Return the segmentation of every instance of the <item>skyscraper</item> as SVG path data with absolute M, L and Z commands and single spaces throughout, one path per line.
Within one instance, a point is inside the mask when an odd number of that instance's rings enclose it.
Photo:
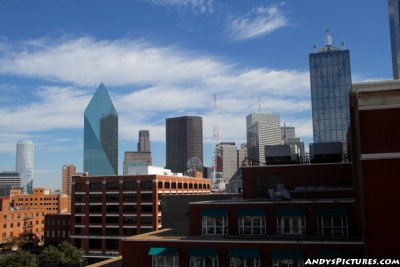
M 329 30 L 326 31 L 325 46 L 318 51 L 314 45 L 314 52 L 309 55 L 310 78 L 311 84 L 311 97 L 312 107 L 313 129 L 314 143 L 329 142 L 346 142 L 346 138 L 349 122 L 349 106 L 348 101 L 351 84 L 350 54 L 348 49 L 343 49 L 343 42 L 340 48 L 333 47 L 331 36 Z
M 16 148 L 16 171 L 21 175 L 22 181 L 21 188 L 23 189 L 23 193 L 31 194 L 32 192 L 33 183 L 34 165 L 34 144 L 29 140 L 25 141 L 18 141 Z
M 66 165 L 65 164 L 62 168 L 62 193 L 65 194 L 71 195 L 72 189 L 71 191 L 72 181 L 72 176 L 76 175 L 76 168 L 74 165 L 70 164 Z
M 139 152 L 151 152 L 151 145 L 149 131 L 147 130 L 140 130 L 139 133 L 138 147 L 137 150 Z
M 400 0 L 388 0 L 389 25 L 390 27 L 391 49 L 392 58 L 393 78 L 395 79 L 399 79 L 400 51 L 400 9 L 399 11 L 400 5 Z
M 184 117 L 166 118 L 166 168 L 170 169 L 174 172 L 179 172 L 184 173 L 187 169 L 187 163 L 189 159 L 196 158 L 203 163 L 203 141 L 202 122 L 202 118 L 197 116 L 182 116 Z
M 100 175 L 118 175 L 118 114 L 114 107 L 110 97 L 103 83 L 101 82 L 84 113 L 84 172 L 89 172 L 89 175 L 93 176 Z
M 280 116 L 276 114 L 260 112 L 256 112 L 251 114 L 246 117 L 247 141 L 247 149 L 248 157 L 252 164 L 256 166 L 263 165 L 259 163 L 265 163 L 265 145 L 277 145 L 281 143 L 281 135 Z

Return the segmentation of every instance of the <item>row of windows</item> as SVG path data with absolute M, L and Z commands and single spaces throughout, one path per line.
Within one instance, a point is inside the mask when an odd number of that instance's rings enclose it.
M 137 234 L 137 228 L 123 228 L 123 236 L 132 236 Z M 90 243 L 89 245 L 89 249 L 101 249 L 101 242 L 97 239 L 97 242 L 100 243 L 100 244 L 96 244 L 96 247 L 90 246 Z M 97 230 L 95 230 L 91 232 L 93 236 L 94 235 L 102 236 L 101 231 Z M 82 233 L 82 229 L 80 228 L 75 228 L 75 234 L 77 235 L 81 235 Z M 143 233 L 145 232 L 144 230 L 146 229 L 142 229 L 141 232 Z M 149 229 L 150 232 L 153 229 Z M 94 231 L 96 233 L 94 234 L 93 234 Z M 110 235 L 110 231 L 109 234 L 107 235 Z M 119 229 L 117 228 L 116 228 L 117 230 Z M 120 235 L 118 234 L 117 234 L 118 236 Z M 95 229 L 97 228 L 92 228 Z M 91 227 L 90 229 L 92 229 Z
M 347 236 L 348 234 L 348 229 L 347 216 L 317 216 L 317 221 L 318 235 Z M 277 235 L 305 235 L 306 231 L 306 221 L 304 216 L 277 216 Z M 264 216 L 239 216 L 238 221 L 239 235 L 266 235 L 266 221 Z M 224 216 L 202 216 L 202 235 L 228 235 L 228 217 Z
M 179 189 L 210 189 L 210 184 L 206 184 L 188 183 L 164 182 L 158 182 L 158 188 L 160 189 L 165 188 L 163 189 L 170 189 L 170 188 L 174 189 L 178 188 Z M 164 184 L 164 187 L 163 186 Z
M 100 192 L 104 188 L 110 190 L 114 189 L 115 190 L 119 190 L 120 188 L 120 183 L 118 182 L 106 182 L 104 187 L 102 182 L 91 182 L 89 185 L 89 190 L 91 191 L 100 190 Z M 122 188 L 125 189 L 137 189 L 137 184 L 139 184 L 135 181 L 131 182 L 123 182 L 122 184 Z M 140 186 L 141 189 L 152 189 L 152 181 L 141 181 Z M 81 183 L 76 183 L 75 186 L 75 192 L 79 192 L 83 191 L 83 184 Z
M 13 228 L 14 227 L 14 223 L 9 223 L 9 228 Z M 15 227 L 19 227 L 21 226 L 21 222 L 17 222 L 15 225 L 17 226 Z M 3 223 L 3 229 L 6 229 L 7 227 L 7 223 Z M 35 223 L 37 225 L 39 224 L 39 220 L 36 220 Z M 43 219 L 41 224 L 44 224 L 44 220 Z M 29 223 L 32 227 L 32 222 L 30 222 Z
M 16 219 L 14 218 L 16 217 L 18 219 L 22 218 L 21 217 L 21 213 L 17 213 L 19 214 L 10 214 L 10 220 Z M 34 214 L 35 213 L 29 213 L 31 214 L 24 213 L 23 216 L 23 218 L 27 218 L 29 214 L 30 219 L 31 218 L 33 218 Z M 3 216 L 3 220 L 7 220 L 8 217 L 5 213 Z M 36 217 L 39 217 L 40 212 L 36 212 Z M 43 217 L 45 215 L 43 211 L 42 214 Z
M 40 202 L 41 201 L 46 200 L 44 201 L 56 200 L 59 198 L 55 197 L 47 197 L 45 198 L 39 198 Z M 36 200 L 37 202 L 38 198 L 22 198 L 18 198 L 18 201 L 34 201 L 32 200 L 34 199 L 35 202 Z
M 47 230 L 46 233 L 46 237 L 49 238 L 57 238 L 55 237 L 59 238 L 61 237 L 63 238 L 68 237 L 70 235 L 70 231 L 60 230 L 55 231 L 53 230 L 51 231 Z
M 89 202 L 102 202 L 105 197 L 105 202 L 119 202 L 120 200 L 120 194 L 90 194 L 89 197 Z M 135 193 L 126 193 L 122 194 L 122 200 L 125 202 L 136 202 L 137 200 L 137 194 Z M 151 193 L 141 193 L 140 195 L 141 201 L 152 201 L 153 199 L 153 194 Z M 75 195 L 75 201 L 76 203 L 80 203 L 84 202 L 83 199 L 83 195 Z
M 150 204 L 143 204 L 138 206 L 137 205 L 122 205 L 122 209 L 119 205 L 104 205 L 106 213 L 110 212 L 112 213 L 116 213 L 121 211 L 124 212 L 136 212 L 139 210 L 139 206 L 141 212 L 153 212 L 153 206 Z M 89 208 L 89 213 L 102 213 L 103 211 L 103 205 L 90 205 Z M 80 214 L 83 210 L 82 206 L 76 206 L 75 208 L 75 212 Z
M 68 220 L 47 220 L 46 223 L 47 226 L 61 226 L 70 225 L 70 221 Z

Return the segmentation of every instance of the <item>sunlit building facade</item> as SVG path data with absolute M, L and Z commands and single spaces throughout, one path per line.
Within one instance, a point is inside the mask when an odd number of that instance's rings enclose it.
M 21 187 L 24 193 L 32 193 L 33 184 L 34 166 L 34 145 L 32 141 L 28 140 L 26 141 L 18 141 L 16 148 L 16 171 L 21 175 L 22 181 Z
M 118 175 L 118 115 L 104 84 L 101 83 L 91 100 L 84 113 L 84 172 L 89 172 L 89 175 Z

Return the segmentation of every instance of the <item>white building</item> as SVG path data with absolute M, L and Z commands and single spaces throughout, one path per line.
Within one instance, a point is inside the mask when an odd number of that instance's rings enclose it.
M 21 175 L 22 181 L 21 188 L 23 188 L 23 192 L 31 194 L 33 185 L 34 165 L 34 144 L 30 141 L 18 141 L 16 148 L 16 171 Z
M 246 117 L 247 139 L 247 143 L 248 157 L 252 164 L 256 166 L 265 164 L 265 149 L 264 149 L 266 145 L 276 145 L 281 144 L 281 135 L 280 116 L 276 114 L 261 112 L 257 112 L 251 114 Z

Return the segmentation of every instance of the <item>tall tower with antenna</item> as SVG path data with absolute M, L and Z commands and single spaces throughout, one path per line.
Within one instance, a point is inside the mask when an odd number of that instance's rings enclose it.
M 214 94 L 213 97 L 213 113 L 214 117 L 213 130 L 213 145 L 212 166 L 212 190 L 215 191 L 222 191 L 225 189 L 224 186 L 223 176 L 218 167 L 218 159 L 220 151 L 218 144 L 219 142 L 219 128 L 218 124 L 217 105 L 216 94 Z

